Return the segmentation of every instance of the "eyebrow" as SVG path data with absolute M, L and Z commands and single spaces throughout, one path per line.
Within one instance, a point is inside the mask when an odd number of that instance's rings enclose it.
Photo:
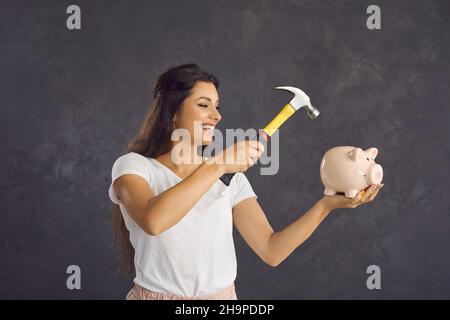
M 205 99 L 211 102 L 211 99 L 207 97 L 202 96 L 200 97 L 196 100 Z M 219 98 L 217 101 L 217 104 L 220 100 Z

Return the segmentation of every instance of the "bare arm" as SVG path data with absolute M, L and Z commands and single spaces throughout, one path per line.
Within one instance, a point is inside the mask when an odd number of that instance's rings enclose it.
M 233 209 L 233 217 L 235 226 L 248 244 L 259 257 L 267 264 L 275 267 L 291 254 L 291 252 L 305 241 L 314 231 L 327 215 L 329 212 L 321 205 L 320 201 L 298 219 L 280 231 L 274 232 L 256 198 L 252 197 L 244 200 L 236 205 Z
M 324 219 L 326 218 L 330 211 L 324 207 L 322 202 L 319 200 L 318 202 L 299 218 L 281 230 L 271 235 L 267 248 L 268 259 L 271 266 L 277 266 L 284 260 L 299 246 L 312 235 L 312 234 Z
M 223 174 L 223 170 L 221 166 L 214 164 L 208 164 L 204 163 L 197 168 L 191 175 L 183 180 L 179 183 L 156 196 L 146 181 L 141 176 L 130 174 L 126 174 L 116 179 L 113 186 L 119 198 L 126 209 L 136 223 L 146 232 L 151 235 L 157 235 L 173 226 L 183 218 L 192 208 L 202 196 Z
M 267 219 L 265 214 L 255 198 L 247 198 L 236 205 L 233 209 L 233 219 L 236 227 L 244 239 L 256 254 L 265 262 L 269 265 L 274 267 L 278 265 L 284 260 L 299 246 L 311 236 L 311 235 L 332 210 L 339 208 L 355 208 L 361 204 L 371 202 L 375 197 L 380 189 L 380 186 L 373 188 L 367 188 L 364 192 L 360 192 L 354 199 L 348 199 L 343 196 L 326 196 L 322 198 L 312 207 L 299 218 L 278 232 L 274 232 Z
M 136 223 L 146 232 L 151 235 L 157 235 L 173 226 L 181 220 L 194 206 L 203 195 L 223 174 L 240 171 L 244 171 L 254 164 L 250 157 L 251 156 L 259 157 L 264 149 L 263 145 L 259 142 L 255 141 L 241 141 L 222 152 L 218 156 L 208 160 L 197 168 L 191 175 L 184 179 L 179 183 L 156 196 L 144 178 L 137 175 L 130 174 L 126 174 L 116 179 L 113 186 L 119 198 L 126 209 Z M 231 152 L 235 161 L 230 163 L 224 163 L 219 160 L 223 158 L 226 159 L 227 152 Z M 235 160 L 241 158 L 245 160 L 239 162 Z

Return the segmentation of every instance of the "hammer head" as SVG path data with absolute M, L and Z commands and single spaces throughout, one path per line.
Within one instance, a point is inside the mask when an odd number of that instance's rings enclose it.
M 294 94 L 294 96 L 289 103 L 295 110 L 302 108 L 302 107 L 306 109 L 308 115 L 311 119 L 315 119 L 320 113 L 318 109 L 311 105 L 310 100 L 310 98 L 300 89 L 295 87 L 287 86 L 282 86 L 280 87 L 275 87 L 275 89 L 280 89 L 289 91 Z

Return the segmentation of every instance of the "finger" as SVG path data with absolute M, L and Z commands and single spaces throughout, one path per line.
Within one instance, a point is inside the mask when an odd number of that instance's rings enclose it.
M 256 151 L 252 149 L 248 149 L 245 154 L 245 165 L 248 167 L 252 165 L 252 164 L 250 163 L 255 162 L 256 155 Z
M 377 195 L 378 193 L 378 191 L 374 193 L 367 199 L 367 202 L 372 202 Z
M 258 148 L 257 146 L 258 151 L 262 154 L 264 152 L 264 148 L 265 149 L 263 144 L 259 141 L 258 142 Z
M 257 153 L 259 153 L 257 149 L 251 148 L 250 147 L 248 154 L 253 156 L 253 155 L 255 156 L 259 154 Z
M 264 148 L 263 144 L 260 142 L 256 140 L 252 140 L 248 141 L 248 146 L 252 149 L 259 150 L 263 150 Z
M 255 141 L 250 141 L 250 145 L 249 143 L 250 148 L 252 148 L 262 153 L 263 151 L 264 153 L 264 146 L 260 141 L 254 140 Z
M 260 157 L 265 151 L 265 148 L 263 144 L 261 143 L 260 142 L 261 147 L 258 148 L 259 154 Z
M 245 149 L 243 150 L 238 151 L 235 158 L 236 158 L 236 164 L 242 165 L 241 164 L 245 165 L 247 163 L 248 155 L 248 151 L 246 151 Z
M 378 184 L 373 184 L 375 185 L 371 185 L 365 189 L 365 195 L 364 200 L 366 200 L 368 198 L 379 189 L 380 185 Z
M 364 193 L 361 199 L 362 202 L 366 202 L 371 195 L 378 189 L 378 185 L 370 185 L 365 191 L 364 189 Z
M 250 141 L 245 141 L 244 145 L 244 149 L 246 153 L 247 152 L 252 149 L 252 142 Z
M 351 199 L 351 204 L 355 204 L 361 201 L 362 196 L 363 192 L 364 191 L 360 191 L 355 197 Z
M 377 190 L 377 191 L 368 198 L 368 201 L 373 201 L 374 199 L 377 195 L 383 186 L 383 183 Z
M 249 149 L 249 155 L 248 153 L 249 157 L 250 157 L 255 160 L 256 158 L 257 160 L 260 156 L 259 152 L 255 149 L 251 149 L 250 151 Z

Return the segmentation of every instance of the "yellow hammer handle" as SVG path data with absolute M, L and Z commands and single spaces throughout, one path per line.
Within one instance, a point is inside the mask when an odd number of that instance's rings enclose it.
M 275 131 L 291 116 L 297 111 L 289 104 L 286 104 L 283 108 L 273 120 L 263 129 L 267 134 L 267 135 L 272 136 Z

